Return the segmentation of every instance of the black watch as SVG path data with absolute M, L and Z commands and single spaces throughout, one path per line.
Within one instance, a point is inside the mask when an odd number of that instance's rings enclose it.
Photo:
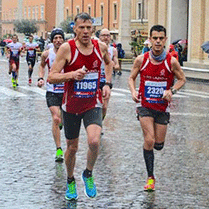
M 173 88 L 171 88 L 171 91 L 173 95 L 177 93 L 177 90 Z
M 105 85 L 107 85 L 111 88 L 109 89 L 112 89 L 113 85 L 112 83 L 106 82 Z

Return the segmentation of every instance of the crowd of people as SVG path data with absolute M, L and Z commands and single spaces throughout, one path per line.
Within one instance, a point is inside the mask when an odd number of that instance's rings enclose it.
M 67 174 L 66 191 L 65 198 L 68 200 L 76 200 L 78 197 L 76 180 L 74 176 L 81 124 L 83 122 L 86 132 L 86 136 L 88 145 L 86 166 L 81 174 L 85 189 L 86 196 L 94 199 L 97 195 L 97 189 L 93 173 L 94 167 L 99 153 L 99 149 L 102 131 L 102 125 L 106 115 L 112 87 L 112 80 L 113 70 L 117 71 L 121 69 L 119 57 L 124 56 L 124 52 L 119 56 L 119 52 L 111 43 L 110 31 L 105 28 L 100 31 L 99 40 L 92 39 L 92 20 L 90 15 L 86 13 L 80 13 L 75 18 L 74 30 L 76 37 L 65 42 L 65 36 L 62 29 L 56 28 L 52 30 L 50 38 L 52 43 L 50 47 L 42 53 L 39 68 L 38 88 L 46 85 L 46 101 L 52 117 L 52 132 L 56 148 L 55 162 L 60 162 L 65 161 Z M 142 128 L 144 140 L 143 154 L 147 172 L 147 180 L 143 190 L 148 191 L 155 191 L 154 161 L 154 149 L 159 151 L 163 149 L 170 116 L 169 111 L 169 105 L 173 95 L 185 84 L 185 76 L 177 59 L 172 56 L 169 52 L 165 50 L 165 44 L 167 39 L 166 30 L 162 25 L 154 25 L 150 31 L 149 43 L 152 47 L 146 50 L 135 59 L 129 78 L 128 82 L 133 101 L 137 104 L 136 110 L 138 119 Z M 19 63 L 19 57 L 22 52 L 27 51 L 28 74 L 29 84 L 32 75 L 35 62 L 36 51 L 41 51 L 40 46 L 33 42 L 33 35 L 29 36 L 29 42 L 23 46 L 18 41 L 17 35 L 13 35 L 12 42 L 7 45 L 7 49 L 9 53 L 9 64 L 10 62 L 9 74 L 12 74 L 12 80 L 13 86 L 17 86 Z M 64 125 L 64 130 L 66 141 L 66 148 L 64 154 L 61 144 L 60 131 Z M 140 84 L 136 88 L 136 78 L 140 73 Z M 46 81 L 45 79 L 46 75 L 45 67 L 48 66 L 48 73 Z M 174 84 L 174 78 L 178 79 Z M 122 48 L 122 44 L 117 47 Z M 139 87 L 138 91 L 135 89 Z

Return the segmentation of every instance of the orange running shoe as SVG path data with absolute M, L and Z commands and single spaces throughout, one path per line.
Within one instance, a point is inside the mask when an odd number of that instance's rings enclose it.
M 144 191 L 149 191 L 147 192 L 151 191 L 155 191 L 155 178 L 153 177 L 149 177 L 147 180 L 146 185 L 144 187 Z

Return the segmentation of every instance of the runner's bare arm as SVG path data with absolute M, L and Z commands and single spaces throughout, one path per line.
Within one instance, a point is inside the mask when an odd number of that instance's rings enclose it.
M 109 54 L 108 53 L 108 49 L 105 43 L 101 42 L 99 42 L 100 47 L 103 57 L 105 65 L 105 72 L 106 82 L 110 83 L 112 79 L 113 61 L 112 63 L 112 60 L 110 58 Z
M 44 84 L 45 69 L 46 64 L 46 60 L 48 56 L 49 52 L 48 49 L 47 51 L 44 51 L 41 57 L 41 62 L 39 66 L 39 71 L 38 73 L 39 77 L 38 84 L 37 82 L 38 87 L 42 87 Z M 42 78 L 44 79 L 41 79 Z
M 172 88 L 174 89 L 172 90 L 178 90 L 185 84 L 186 80 L 185 76 L 181 67 L 178 61 L 173 56 L 171 59 L 171 69 L 175 75 L 177 79 L 177 81 Z M 166 90 L 163 95 L 163 98 L 170 102 L 173 95 L 172 91 L 171 90 L 171 89 L 167 90 Z
M 177 81 L 174 85 L 173 88 L 177 90 L 178 90 L 183 87 L 186 81 L 185 75 L 179 63 L 176 59 L 172 57 L 171 64 L 173 73 L 174 73 L 177 79 Z
M 67 43 L 65 43 L 61 45 L 56 55 L 56 57 L 55 61 L 54 61 L 50 72 L 48 76 L 48 79 L 50 83 L 57 83 L 66 82 L 72 79 L 78 80 L 82 80 L 84 77 L 86 73 L 86 72 L 81 69 L 79 69 L 75 71 L 65 73 L 61 73 L 61 72 L 67 62 L 68 64 L 71 58 L 71 52 L 70 45 Z
M 120 68 L 118 58 L 117 48 L 116 50 L 114 47 L 113 52 L 113 60 L 114 64 L 113 65 L 114 69 L 119 70 Z
M 128 84 L 129 82 L 129 87 L 132 95 L 132 99 L 136 102 L 139 102 L 138 96 L 138 92 L 136 90 L 136 79 L 140 71 L 141 66 L 143 61 L 144 55 L 139 55 L 135 60 L 132 68 L 131 73 L 129 77 Z

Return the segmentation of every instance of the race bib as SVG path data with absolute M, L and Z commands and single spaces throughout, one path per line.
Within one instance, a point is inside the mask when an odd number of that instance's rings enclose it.
M 28 50 L 28 52 L 30 56 L 34 56 L 35 55 L 34 50 Z
M 85 75 L 84 79 L 80 81 L 76 81 L 74 84 L 74 93 L 75 97 L 84 98 L 89 98 L 94 97 L 97 91 L 98 85 L 98 73 L 89 73 Z
M 161 82 L 149 81 L 145 81 L 145 96 L 148 101 L 148 102 L 153 103 L 161 103 L 164 101 L 160 100 L 158 99 L 161 98 L 162 98 L 163 94 L 166 89 L 167 85 L 167 82 L 165 81 Z

